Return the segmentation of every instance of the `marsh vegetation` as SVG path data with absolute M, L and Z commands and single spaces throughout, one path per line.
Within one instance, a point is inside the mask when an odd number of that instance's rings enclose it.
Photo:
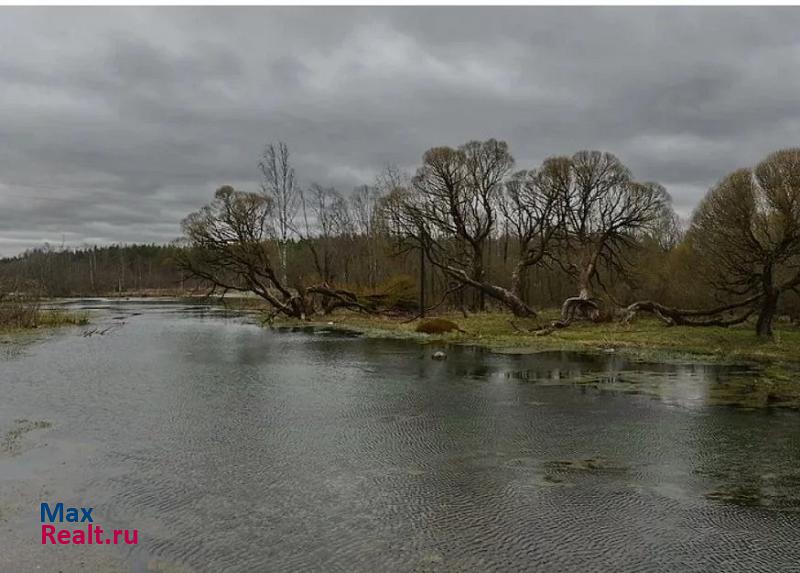
M 62 309 L 45 307 L 39 298 L 17 293 L 12 293 L 4 295 L 0 294 L 0 333 L 36 329 L 42 327 L 52 327 L 70 325 L 84 325 L 88 323 L 88 312 L 74 312 Z

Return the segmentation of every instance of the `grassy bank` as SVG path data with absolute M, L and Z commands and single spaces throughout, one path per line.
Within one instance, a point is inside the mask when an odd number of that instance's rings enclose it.
M 75 312 L 56 309 L 44 309 L 37 306 L 23 308 L 17 307 L 12 309 L 0 307 L 0 334 L 4 335 L 27 332 L 42 328 L 51 328 L 63 326 L 80 325 L 88 324 L 88 312 Z
M 752 324 L 728 328 L 712 327 L 667 327 L 657 320 L 643 317 L 627 325 L 614 322 L 598 324 L 578 322 L 566 329 L 558 330 L 547 336 L 537 336 L 524 330 L 534 330 L 557 316 L 557 310 L 543 312 L 537 320 L 522 320 L 505 313 L 474 314 L 464 318 L 459 312 L 440 315 L 454 322 L 464 331 L 437 335 L 420 334 L 415 331 L 420 321 L 404 322 L 398 319 L 368 316 L 347 312 L 337 313 L 319 320 L 316 324 L 359 331 L 366 335 L 411 338 L 417 340 L 479 345 L 498 352 L 515 353 L 527 353 L 545 350 L 597 350 L 623 352 L 646 358 L 686 358 L 717 361 L 754 362 L 800 366 L 800 327 L 778 324 L 773 341 L 764 341 L 756 338 Z M 300 323 L 282 322 L 287 325 Z

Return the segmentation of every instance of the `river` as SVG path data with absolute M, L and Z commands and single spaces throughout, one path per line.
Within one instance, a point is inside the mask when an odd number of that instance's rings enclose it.
M 2 345 L 0 355 L 0 571 L 559 571 L 800 571 L 800 413 L 786 409 L 733 407 L 720 400 L 730 381 L 753 377 L 746 367 L 679 363 L 643 364 L 612 354 L 547 353 L 519 356 L 496 354 L 465 347 L 449 347 L 447 361 L 431 360 L 432 347 L 406 341 L 369 339 L 330 331 L 264 329 L 248 316 L 176 301 L 83 301 L 69 306 L 93 309 L 92 325 L 43 333 L 34 340 Z M 42 501 L 94 508 L 95 523 L 139 531 L 138 545 L 42 546 L 38 508 Z

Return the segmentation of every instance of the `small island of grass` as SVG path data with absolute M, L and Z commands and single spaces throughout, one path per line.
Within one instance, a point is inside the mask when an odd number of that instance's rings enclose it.
M 0 335 L 7 335 L 25 333 L 41 328 L 51 328 L 63 326 L 79 326 L 89 324 L 88 312 L 75 312 L 62 309 L 48 308 L 42 306 L 39 301 L 26 298 L 11 297 L 0 301 Z

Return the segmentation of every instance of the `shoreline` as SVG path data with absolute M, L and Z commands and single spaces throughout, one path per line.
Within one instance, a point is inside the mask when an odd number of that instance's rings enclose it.
M 769 379 L 796 382 L 800 393 L 800 327 L 780 325 L 773 340 L 763 341 L 757 338 L 750 327 L 667 327 L 651 318 L 641 318 L 628 325 L 616 323 L 577 323 L 546 336 L 537 336 L 531 332 L 522 332 L 514 328 L 532 329 L 537 320 L 520 320 L 507 313 L 488 313 L 471 315 L 465 318 L 461 314 L 445 313 L 437 316 L 457 323 L 465 331 L 440 334 L 425 334 L 414 331 L 421 319 L 408 322 L 404 319 L 363 316 L 346 311 L 308 321 L 276 319 L 273 328 L 319 328 L 354 333 L 370 338 L 403 339 L 423 344 L 474 346 L 498 354 L 524 355 L 550 351 L 564 351 L 617 354 L 636 361 L 680 362 L 751 365 L 759 367 Z M 543 312 L 538 321 L 547 321 L 552 313 Z
M 616 353 L 638 360 L 681 361 L 748 364 L 775 366 L 797 372 L 800 385 L 800 326 L 783 323 L 777 324 L 774 339 L 759 340 L 750 324 L 727 327 L 710 327 L 666 326 L 651 317 L 639 317 L 627 326 L 617 322 L 593 323 L 580 321 L 545 336 L 538 336 L 531 332 L 558 317 L 558 309 L 544 309 L 536 319 L 518 319 L 509 313 L 493 311 L 471 314 L 465 317 L 460 312 L 445 312 L 429 316 L 425 319 L 362 314 L 338 309 L 329 315 L 319 315 L 305 321 L 276 317 L 273 323 L 274 328 L 299 327 L 323 328 L 353 333 L 372 338 L 407 339 L 423 344 L 465 345 L 479 347 L 494 353 L 507 354 L 532 354 L 544 351 L 566 351 Z M 66 311 L 60 308 L 62 303 L 97 298 L 112 300 L 127 300 L 135 297 L 104 296 L 100 297 L 58 297 L 43 301 L 57 306 L 42 309 L 43 316 L 52 314 L 53 320 L 44 320 L 34 328 L 0 328 L 0 337 L 48 332 L 63 326 L 84 326 L 92 319 L 89 311 Z M 204 300 L 207 304 L 220 305 L 234 311 L 263 312 L 267 309 L 260 299 L 250 296 L 228 296 Z M 457 324 L 463 331 L 438 334 L 425 334 L 415 330 L 420 321 L 442 317 Z M 142 297 L 146 300 L 172 300 L 196 303 L 205 297 L 181 295 L 175 296 L 162 294 Z
M 735 329 L 716 327 L 667 327 L 654 320 L 644 319 L 631 325 L 612 323 L 574 325 L 547 336 L 513 331 L 507 314 L 491 313 L 469 316 L 441 315 L 458 323 L 466 332 L 432 335 L 414 332 L 419 319 L 410 322 L 394 319 L 340 313 L 330 315 L 327 320 L 306 321 L 286 320 L 275 321 L 274 329 L 315 329 L 350 333 L 368 338 L 402 340 L 435 347 L 431 351 L 449 346 L 466 346 L 504 355 L 532 355 L 550 352 L 572 352 L 620 357 L 641 364 L 684 364 L 716 366 L 742 366 L 753 372 L 719 382 L 717 404 L 757 409 L 774 407 L 797 411 L 800 407 L 800 329 L 790 327 L 776 332 L 776 340 L 766 342 L 758 341 L 751 329 Z M 470 328 L 481 324 L 486 327 L 481 331 Z M 647 393 L 647 388 L 637 387 L 634 391 Z M 660 338 L 666 330 L 668 340 Z M 705 344 L 696 344 L 700 338 Z

